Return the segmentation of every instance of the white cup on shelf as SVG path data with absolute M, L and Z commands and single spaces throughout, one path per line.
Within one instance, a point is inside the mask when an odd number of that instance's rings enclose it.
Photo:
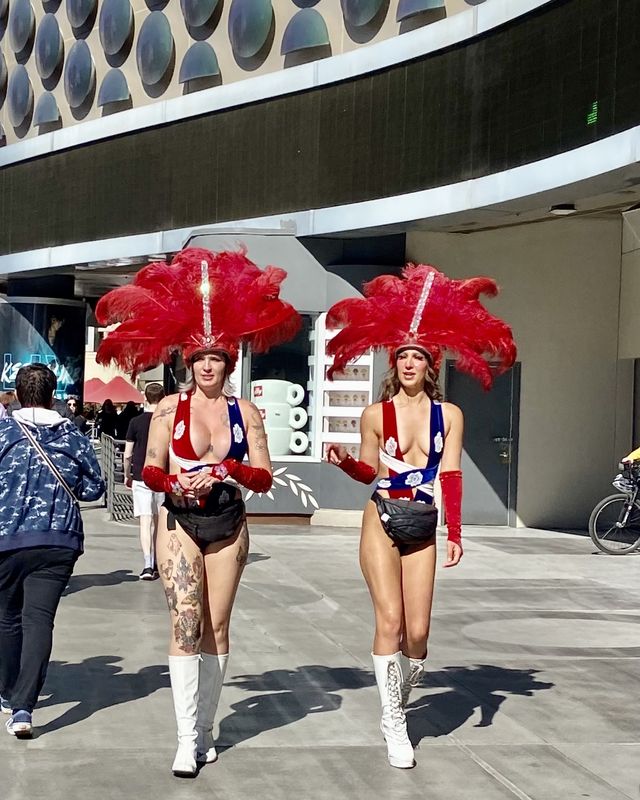
M 287 403 L 264 403 L 258 402 L 256 403 L 266 428 L 283 428 L 288 426 L 295 430 L 303 428 L 306 424 L 308 420 L 308 415 L 306 410 L 301 407 L 292 407 Z
M 275 379 L 254 380 L 251 384 L 251 398 L 253 402 L 257 404 L 280 403 L 286 403 L 292 406 L 298 406 L 304 400 L 305 392 L 303 386 L 287 381 Z
M 294 431 L 288 428 L 267 428 L 266 433 L 270 456 L 274 457 L 292 454 L 302 454 L 306 452 L 309 444 L 308 436 L 303 431 Z

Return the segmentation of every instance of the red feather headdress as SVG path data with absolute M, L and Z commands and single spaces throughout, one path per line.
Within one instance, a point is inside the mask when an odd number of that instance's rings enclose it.
M 174 353 L 181 351 L 188 363 L 198 351 L 217 350 L 226 352 L 233 368 L 237 360 L 239 343 L 249 344 L 254 352 L 262 352 L 295 336 L 301 325 L 300 316 L 291 305 L 279 299 L 279 288 L 287 273 L 282 269 L 270 266 L 262 270 L 246 257 L 245 251 L 215 253 L 201 248 L 187 248 L 176 255 L 171 264 L 152 263 L 140 270 L 131 284 L 109 291 L 96 306 L 96 317 L 100 325 L 121 324 L 102 341 L 97 354 L 97 362 L 105 364 L 113 360 L 125 371 L 135 374 L 162 362 L 169 363 Z
M 510 327 L 503 321 L 489 313 L 479 300 L 481 294 L 496 296 L 498 289 L 494 279 L 479 277 L 463 280 L 451 280 L 433 266 L 408 264 L 400 277 L 386 275 L 375 278 L 364 286 L 364 298 L 343 300 L 333 305 L 327 316 L 327 327 L 343 329 L 329 342 L 328 351 L 335 359 L 328 377 L 344 368 L 348 362 L 360 356 L 370 348 L 388 350 L 392 365 L 400 349 L 412 346 L 429 352 L 438 370 L 444 349 L 457 354 L 456 367 L 479 380 L 485 389 L 491 388 L 494 373 L 506 372 L 515 362 L 516 348 Z

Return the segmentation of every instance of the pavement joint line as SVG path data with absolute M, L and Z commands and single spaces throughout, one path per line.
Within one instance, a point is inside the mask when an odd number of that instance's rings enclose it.
M 450 733 L 447 737 L 452 739 L 456 746 L 489 775 L 502 785 L 515 796 L 519 800 L 535 800 L 532 796 L 523 791 L 498 770 L 492 766 L 478 755 L 470 748 L 459 740 L 457 737 Z

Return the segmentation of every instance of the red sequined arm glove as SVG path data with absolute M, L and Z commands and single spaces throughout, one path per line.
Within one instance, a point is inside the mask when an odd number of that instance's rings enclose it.
M 142 478 L 144 482 L 152 491 L 178 495 L 183 495 L 183 488 L 177 479 L 177 474 L 168 474 L 159 467 L 150 465 L 144 467 L 142 473 Z
M 337 466 L 348 475 L 355 480 L 367 484 L 371 483 L 377 476 L 377 470 L 363 461 L 356 460 L 348 454 Z
M 440 480 L 442 492 L 443 506 L 445 511 L 448 534 L 448 540 L 453 542 L 461 547 L 461 512 L 462 490 L 462 472 L 459 470 L 440 472 Z
M 266 469 L 247 466 L 232 458 L 228 458 L 213 468 L 213 474 L 221 480 L 229 476 L 245 487 L 257 493 L 263 493 L 269 491 L 273 482 L 271 473 Z

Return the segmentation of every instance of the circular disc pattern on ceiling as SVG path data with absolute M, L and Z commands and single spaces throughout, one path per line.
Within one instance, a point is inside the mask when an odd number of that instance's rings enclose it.
M 186 24 L 193 27 L 199 27 L 203 25 L 210 19 L 220 0 L 180 0 L 180 5 Z
M 35 18 L 32 6 L 29 0 L 14 0 L 9 13 L 8 28 L 9 26 L 9 39 L 12 50 L 17 54 L 23 51 L 32 37 L 35 25 Z
M 384 0 L 341 0 L 341 5 L 344 18 L 350 24 L 357 27 L 362 26 L 368 23 L 376 16 L 383 4 Z
M 26 68 L 22 65 L 18 64 L 13 69 L 9 78 L 8 85 L 8 109 L 10 122 L 15 129 L 23 123 L 30 113 L 33 106 L 33 89 Z
M 0 95 L 1 95 L 4 90 L 8 75 L 5 57 L 0 49 Z M 2 104 L 2 99 L 0 96 L 0 105 Z
M 66 10 L 69 21 L 73 28 L 80 28 L 85 24 L 95 10 L 97 2 L 97 0 L 66 0 Z
M 330 41 L 326 23 L 318 12 L 312 9 L 304 9 L 297 12 L 289 22 L 284 32 L 281 47 L 281 55 L 304 49 L 328 45 Z
M 88 46 L 84 40 L 78 40 L 73 45 L 66 60 L 64 72 L 64 89 L 67 100 L 71 108 L 77 108 L 82 105 L 89 95 L 93 87 L 95 79 L 95 71 L 91 53 Z
M 171 62 L 174 44 L 169 22 L 163 12 L 154 10 L 144 21 L 139 34 L 136 49 L 136 58 L 138 71 L 144 83 L 148 85 L 153 85 L 159 82 L 165 74 Z
M 41 20 L 36 34 L 35 45 L 35 52 L 36 66 L 39 76 L 44 79 L 49 78 L 56 70 L 63 56 L 63 42 L 58 23 L 54 14 L 48 12 Z
M 133 12 L 129 0 L 104 0 L 100 10 L 98 26 L 100 41 L 104 51 L 108 55 L 116 55 L 126 43 L 132 31 L 133 19 Z
M 125 76 L 120 69 L 113 68 L 108 71 L 103 80 L 98 93 L 97 105 L 101 107 L 109 103 L 121 102 L 129 99 L 130 94 Z
M 205 41 L 201 41 L 193 44 L 189 49 L 185 55 L 180 68 L 179 77 L 179 83 L 184 83 L 191 80 L 219 75 L 220 71 L 216 54 L 212 47 Z
M 229 12 L 228 31 L 234 54 L 242 58 L 250 58 L 256 55 L 264 45 L 269 35 L 273 18 L 273 11 L 271 0 L 233 0 Z
M 428 11 L 442 9 L 446 8 L 445 0 L 399 0 L 399 3 L 396 14 L 396 22 L 402 21 L 418 14 L 424 11 Z
M 56 100 L 53 94 L 49 92 L 45 92 L 39 99 L 35 108 L 33 120 L 34 125 L 39 126 L 44 124 L 57 122 L 60 118 L 60 114 Z

